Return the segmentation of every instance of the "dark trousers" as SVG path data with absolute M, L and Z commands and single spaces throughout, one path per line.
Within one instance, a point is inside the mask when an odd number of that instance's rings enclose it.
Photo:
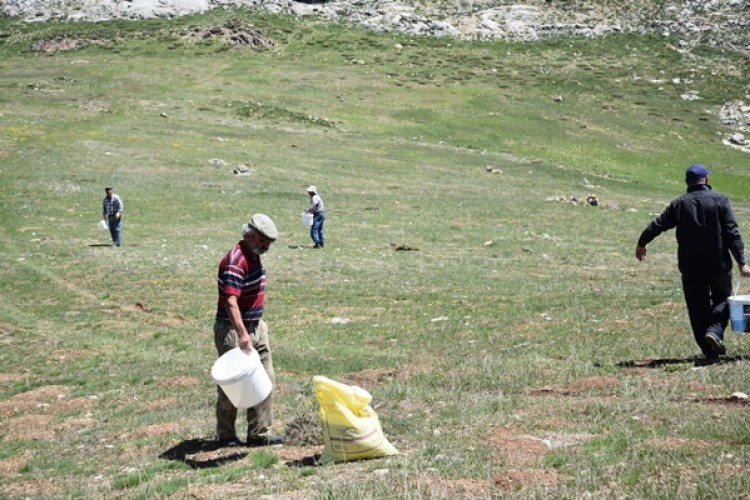
M 254 407 L 247 409 L 246 415 L 248 428 L 247 432 L 248 438 L 256 438 L 264 434 L 270 429 L 273 417 L 272 392 L 265 400 Z M 217 386 L 218 394 L 216 409 L 218 439 L 228 439 L 236 436 L 235 423 L 238 411 L 219 386 Z M 254 349 L 258 351 L 261 362 L 273 384 L 275 379 L 270 348 L 267 324 L 261 319 L 253 330 L 246 325 L 252 340 Z M 214 339 L 218 354 L 221 355 L 238 345 L 238 338 L 236 332 L 228 321 L 214 321 Z
M 710 332 L 717 334 L 722 340 L 729 318 L 728 298 L 731 294 L 732 288 L 732 280 L 731 271 L 714 276 L 692 275 L 682 275 L 683 290 L 692 329 L 696 342 L 706 356 L 714 354 L 712 348 L 704 339 L 705 335 Z

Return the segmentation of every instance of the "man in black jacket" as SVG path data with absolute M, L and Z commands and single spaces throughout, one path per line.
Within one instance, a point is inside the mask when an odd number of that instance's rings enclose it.
M 675 228 L 678 247 L 678 266 L 682 276 L 682 284 L 692 330 L 697 343 L 706 357 L 713 358 L 726 353 L 723 336 L 729 318 L 728 299 L 732 289 L 732 256 L 736 260 L 742 276 L 750 277 L 750 268 L 745 261 L 743 241 L 728 198 L 723 194 L 713 191 L 708 182 L 709 171 L 702 165 L 694 164 L 686 170 L 687 193 L 672 201 L 662 213 L 645 228 L 637 243 L 635 255 L 640 262 L 646 258 L 646 246 L 662 232 Z

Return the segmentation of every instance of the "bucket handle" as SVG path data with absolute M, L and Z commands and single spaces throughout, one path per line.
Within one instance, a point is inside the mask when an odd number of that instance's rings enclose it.
M 740 284 L 742 276 L 740 274 L 740 277 L 738 277 L 734 292 L 734 294 L 733 294 L 736 298 L 737 294 L 738 296 Z

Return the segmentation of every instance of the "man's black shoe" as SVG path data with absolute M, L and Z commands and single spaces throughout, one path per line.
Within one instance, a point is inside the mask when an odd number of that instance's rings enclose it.
M 704 339 L 711 347 L 715 355 L 724 355 L 726 352 L 726 348 L 721 338 L 714 332 L 710 332 L 705 335 Z
M 279 436 L 267 435 L 261 436 L 248 436 L 247 445 L 249 447 L 257 447 L 277 445 L 283 444 L 283 437 Z
M 220 447 L 234 447 L 241 446 L 241 443 L 237 437 L 232 437 L 230 438 L 226 438 L 220 439 L 219 438 L 218 443 Z

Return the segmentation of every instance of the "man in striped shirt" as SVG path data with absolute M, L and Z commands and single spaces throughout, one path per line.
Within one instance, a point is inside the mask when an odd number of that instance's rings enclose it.
M 214 342 L 219 356 L 236 347 L 246 351 L 257 350 L 262 364 L 273 384 L 274 374 L 267 325 L 262 319 L 264 306 L 266 277 L 261 258 L 278 236 L 278 232 L 272 220 L 264 214 L 255 214 L 243 228 L 243 237 L 221 260 L 218 272 L 218 301 L 214 327 Z M 282 438 L 266 434 L 272 425 L 272 392 L 265 401 L 247 410 L 247 446 L 262 446 L 282 443 Z M 236 446 L 241 444 L 237 438 L 235 426 L 237 410 L 219 386 L 216 411 L 217 421 L 217 437 L 221 446 Z

